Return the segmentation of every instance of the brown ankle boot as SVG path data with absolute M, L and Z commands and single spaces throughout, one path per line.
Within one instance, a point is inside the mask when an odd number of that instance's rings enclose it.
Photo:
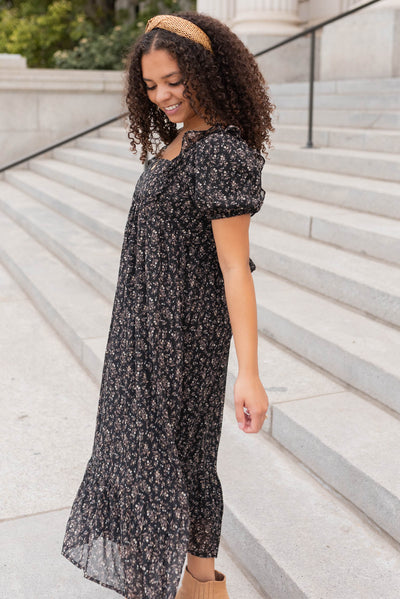
M 182 581 L 182 583 L 176 595 L 175 599 L 229 599 L 229 597 L 226 586 L 226 576 L 222 573 L 216 570 L 215 571 L 215 580 L 202 582 L 197 579 L 191 574 L 186 565 Z

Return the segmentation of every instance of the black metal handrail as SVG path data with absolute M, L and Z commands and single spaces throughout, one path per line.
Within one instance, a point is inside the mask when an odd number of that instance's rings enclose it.
M 20 164 L 38 156 L 67 143 L 109 124 L 127 116 L 130 113 L 126 112 L 116 117 L 112 117 L 98 124 L 86 129 L 46 147 L 18 160 L 4 166 L 0 168 L 0 173 L 12 167 Z
M 318 23 L 263 50 L 254 54 L 254 58 L 260 56 L 292 42 L 297 39 L 311 34 L 310 47 L 310 68 L 309 91 L 308 122 L 308 136 L 306 148 L 313 148 L 312 135 L 313 115 L 314 80 L 315 66 L 315 32 L 320 29 L 333 22 L 337 21 L 376 3 L 382 0 L 371 0 L 363 4 L 355 7 L 319 23 Z M 0 173 L 10 168 L 18 165 L 87 134 L 91 132 L 127 116 L 128 112 L 109 119 L 53 144 L 0 168 Z

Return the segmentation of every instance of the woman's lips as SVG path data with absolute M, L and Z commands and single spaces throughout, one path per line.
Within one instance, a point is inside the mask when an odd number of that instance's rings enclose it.
M 181 104 L 180 102 L 175 108 L 171 109 L 164 108 L 164 111 L 168 114 L 173 114 L 178 111 Z

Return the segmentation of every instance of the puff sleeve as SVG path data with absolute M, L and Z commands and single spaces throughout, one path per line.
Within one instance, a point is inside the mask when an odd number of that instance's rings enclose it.
M 262 188 L 262 170 L 265 163 L 265 159 L 260 152 L 252 148 L 240 137 L 238 127 L 231 126 L 228 130 L 222 131 L 209 136 L 201 143 L 197 144 L 197 148 L 195 160 L 195 181 L 194 202 L 198 211 L 209 220 L 249 213 L 251 216 L 261 209 L 266 192 Z

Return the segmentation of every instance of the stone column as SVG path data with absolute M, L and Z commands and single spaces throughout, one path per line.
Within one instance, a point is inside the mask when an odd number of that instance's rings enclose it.
M 237 35 L 252 53 L 257 53 L 301 31 L 300 22 L 298 12 L 299 4 L 298 0 L 236 0 L 236 11 L 231 27 L 232 31 Z M 262 55 L 258 60 L 259 65 L 265 77 L 268 82 L 303 80 L 307 77 L 309 58 L 309 40 L 301 39 L 268 54 Z
M 232 25 L 232 30 L 237 34 L 260 34 L 278 36 L 288 36 L 293 35 L 299 31 L 298 4 L 298 0 L 236 0 L 236 13 Z
M 197 0 L 197 4 L 196 8 L 197 12 L 205 13 L 213 17 L 218 19 L 226 24 L 230 26 L 235 15 L 235 0 Z

